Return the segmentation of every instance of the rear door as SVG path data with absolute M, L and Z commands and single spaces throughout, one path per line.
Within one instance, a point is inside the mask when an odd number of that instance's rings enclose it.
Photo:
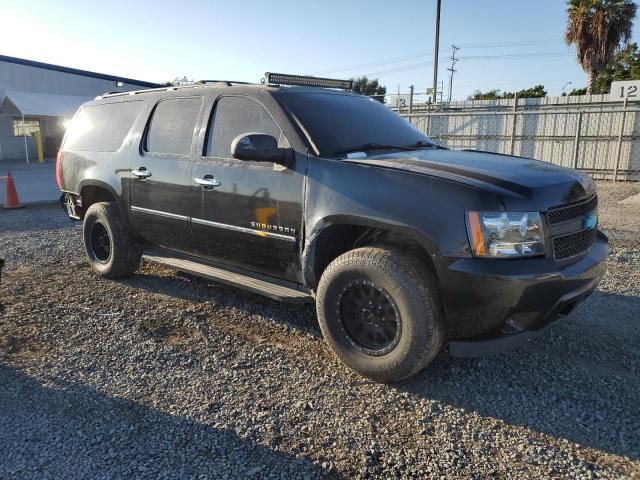
M 137 233 L 151 244 L 175 250 L 186 252 L 190 252 L 190 239 L 189 218 L 190 214 L 189 193 L 191 165 L 195 147 L 194 134 L 199 123 L 203 102 L 202 96 L 186 96 L 161 99 L 153 107 L 140 142 L 140 148 L 135 152 L 131 162 L 130 195 L 130 207 L 132 224 Z
M 194 162 L 191 185 L 193 249 L 200 255 L 213 260 L 288 280 L 298 280 L 304 174 L 305 163 L 298 156 L 286 167 L 276 163 L 233 159 L 230 151 L 231 143 L 238 135 L 250 133 L 268 134 L 278 139 L 280 148 L 289 148 L 289 143 L 278 123 L 266 107 L 255 98 L 237 95 L 225 95 L 216 99 L 209 118 L 202 154 Z M 213 187 L 199 185 L 203 179 L 210 179 L 217 185 Z

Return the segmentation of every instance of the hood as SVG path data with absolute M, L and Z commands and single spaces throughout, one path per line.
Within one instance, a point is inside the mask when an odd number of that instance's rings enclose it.
M 460 151 L 441 149 L 425 149 L 407 152 L 396 152 L 389 154 L 368 155 L 361 158 L 349 158 L 342 161 L 375 167 L 407 171 L 419 174 L 434 176 L 463 183 L 495 193 L 509 211 L 526 210 L 544 211 L 548 208 L 582 200 L 595 194 L 595 185 L 590 176 L 579 171 L 536 160 L 506 155 L 467 150 Z

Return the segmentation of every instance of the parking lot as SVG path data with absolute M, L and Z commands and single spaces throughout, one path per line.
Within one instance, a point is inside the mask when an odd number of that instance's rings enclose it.
M 545 336 L 519 350 L 491 358 L 469 360 L 453 359 L 444 353 L 428 369 L 410 381 L 395 385 L 377 385 L 352 373 L 336 360 L 322 340 L 313 307 L 288 305 L 145 263 L 133 278 L 115 281 L 96 278 L 83 255 L 80 224 L 70 222 L 58 205 L 0 211 L 0 257 L 7 259 L 0 286 L 0 431 L 0 478 L 392 478 L 640 478 L 640 205 L 617 203 L 640 192 L 640 183 L 600 183 L 600 223 L 612 245 L 607 274 L 597 292 Z

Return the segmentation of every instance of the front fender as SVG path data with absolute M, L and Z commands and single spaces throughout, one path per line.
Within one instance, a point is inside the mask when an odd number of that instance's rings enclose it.
M 404 239 L 411 240 L 424 249 L 437 265 L 440 253 L 436 245 L 428 235 L 411 226 L 395 222 L 390 222 L 378 219 L 348 214 L 335 214 L 323 217 L 317 220 L 306 233 L 302 257 L 302 272 L 305 285 L 310 286 L 316 284 L 315 262 L 319 240 L 322 234 L 327 228 L 338 225 L 367 227 L 368 228 L 376 228 L 387 232 L 396 234 Z
M 315 275 L 313 263 L 317 250 L 317 240 L 327 225 L 346 224 L 370 226 L 397 233 L 421 245 L 431 257 L 438 273 L 448 258 L 471 258 L 464 213 L 470 208 L 491 211 L 504 209 L 499 199 L 492 193 L 447 179 L 396 169 L 347 162 L 310 156 L 305 188 L 304 207 L 305 242 L 301 257 L 304 282 L 313 286 Z

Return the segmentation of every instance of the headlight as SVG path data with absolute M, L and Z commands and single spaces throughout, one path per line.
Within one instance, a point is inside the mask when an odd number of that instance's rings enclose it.
M 478 257 L 518 257 L 540 255 L 544 254 L 544 235 L 542 221 L 539 212 L 490 212 L 468 211 L 467 216 L 467 226 L 468 234 L 473 253 Z

